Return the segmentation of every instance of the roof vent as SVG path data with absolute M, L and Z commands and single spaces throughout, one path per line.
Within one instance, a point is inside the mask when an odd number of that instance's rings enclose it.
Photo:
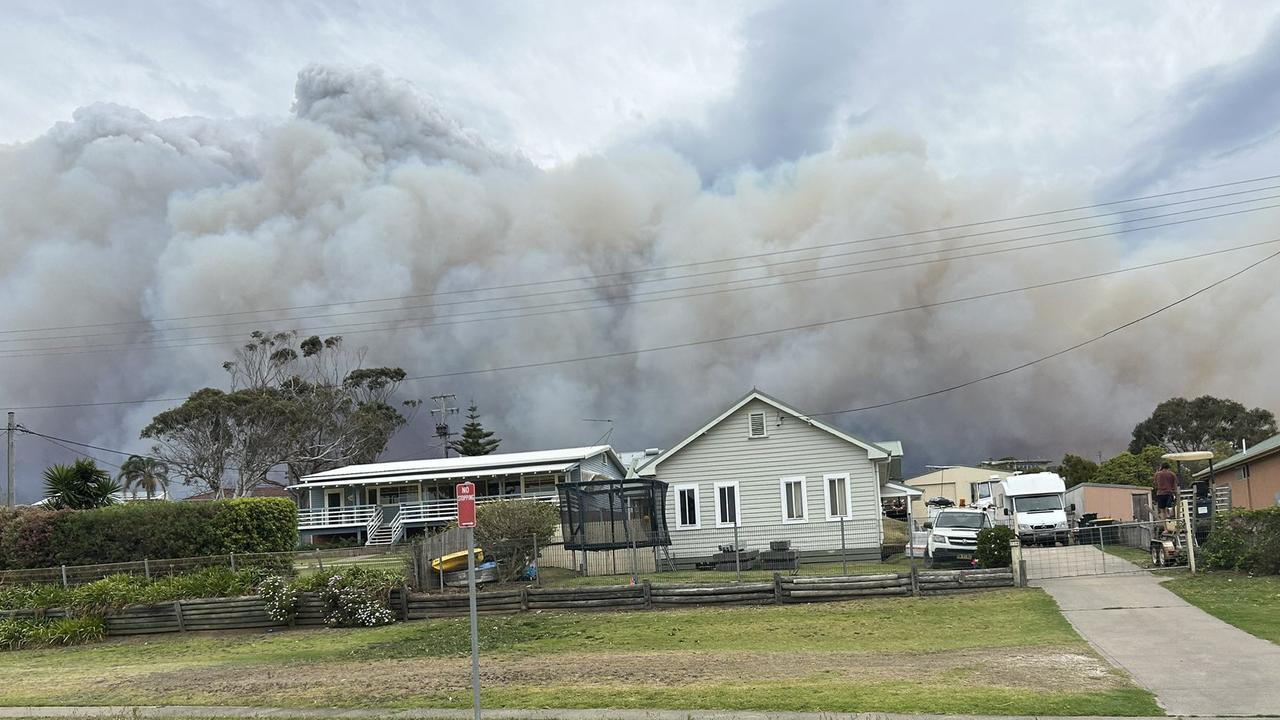
M 657 448 L 648 448 L 644 450 L 644 456 L 656 456 L 661 454 L 661 449 Z

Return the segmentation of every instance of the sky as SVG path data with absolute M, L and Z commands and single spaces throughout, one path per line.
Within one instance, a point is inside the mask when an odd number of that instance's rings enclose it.
M 1198 193 L 1254 192 L 1202 202 L 1241 214 L 998 256 L 677 300 L 637 302 L 645 293 L 696 282 L 637 270 L 814 248 L 804 261 L 776 269 L 740 259 L 700 283 L 841 265 L 848 242 L 1276 175 L 1280 105 L 1280 6 L 1255 2 L 1009 3 L 708 2 L 704 3 L 8 2 L 0 8 L 0 276 L 0 406 L 21 407 L 180 397 L 202 386 L 227 386 L 221 365 L 250 324 L 166 319 L 316 304 L 322 309 L 239 315 L 269 327 L 337 332 L 369 348 L 369 359 L 433 377 L 404 386 L 405 398 L 448 392 L 476 401 L 509 450 L 589 444 L 604 432 L 583 418 L 613 418 L 611 441 L 622 449 L 670 446 L 755 385 L 810 413 L 882 403 L 981 376 L 1079 342 L 1267 256 L 1267 247 L 980 302 L 738 341 L 515 371 L 456 376 L 460 371 L 632 351 L 888 310 L 1261 242 L 1276 223 L 1265 181 Z M 1126 446 L 1130 429 L 1165 397 L 1210 393 L 1277 410 L 1273 365 L 1276 260 L 1117 337 L 1027 371 L 929 399 L 830 418 L 867 439 L 902 439 L 909 469 L 1010 455 L 1113 454 Z M 146 450 L 137 433 L 164 403 L 19 410 L 24 427 L 113 449 Z M 24 435 L 18 452 L 20 498 L 38 498 L 40 469 L 74 457 L 66 450 Z M 442 326 L 441 320 L 556 302 L 596 303 L 592 309 Z M 421 416 L 386 453 L 392 459 L 434 454 Z M 1114 206 L 1123 221 L 1185 209 L 1140 210 L 1158 201 Z M 477 294 L 476 289 L 585 277 L 591 280 Z M 956 247 L 981 240 L 935 233 L 916 236 Z M 1223 340 L 1245 330 L 1251 344 Z

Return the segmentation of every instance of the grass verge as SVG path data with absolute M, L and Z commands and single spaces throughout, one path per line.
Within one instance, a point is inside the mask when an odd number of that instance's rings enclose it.
M 533 613 L 482 618 L 481 637 L 485 705 L 516 708 L 641 708 L 1088 715 L 1160 715 L 1153 698 L 1092 653 L 1040 590 L 1010 590 L 980 594 L 918 599 L 889 598 L 817 605 L 714 608 L 625 613 Z M 252 705 L 286 707 L 466 707 L 469 701 L 467 620 L 449 619 L 358 630 L 300 630 L 284 632 L 173 636 L 115 641 L 72 649 L 24 651 L 0 655 L 0 705 Z M 1013 632 L 985 632 L 985 620 L 994 617 Z
M 1164 586 L 1190 603 L 1222 620 L 1247 632 L 1275 643 L 1280 643 L 1280 576 L 1256 576 L 1227 572 L 1210 572 L 1181 577 L 1165 582 Z

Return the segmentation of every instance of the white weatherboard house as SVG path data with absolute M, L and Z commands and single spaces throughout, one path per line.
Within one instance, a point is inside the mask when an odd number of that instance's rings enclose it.
M 759 391 L 752 391 L 691 435 L 635 470 L 640 477 L 652 477 L 668 484 L 667 517 L 671 541 L 670 554 L 676 564 L 685 567 L 708 560 L 720 546 L 734 544 L 734 525 L 738 525 L 738 548 L 768 550 L 769 542 L 786 540 L 801 553 L 801 562 L 827 560 L 842 547 L 841 528 L 843 524 L 845 556 L 852 560 L 879 559 L 883 537 L 881 498 L 886 495 L 915 495 L 919 492 L 887 482 L 891 463 L 902 451 L 894 442 L 895 452 L 875 443 L 864 441 L 808 416 Z
M 520 498 L 558 502 L 558 484 L 591 480 L 624 478 L 625 468 L 610 445 L 564 449 L 355 465 L 309 475 L 290 487 L 298 501 L 300 538 L 304 543 L 327 537 L 354 537 L 370 545 L 397 543 L 410 533 L 445 525 L 456 518 L 455 484 L 466 481 L 475 482 L 478 502 Z

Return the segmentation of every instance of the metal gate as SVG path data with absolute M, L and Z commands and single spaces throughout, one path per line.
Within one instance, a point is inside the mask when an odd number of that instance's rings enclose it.
M 1121 523 L 1078 528 L 1072 532 L 1071 544 L 1064 546 L 1021 546 L 1021 559 L 1026 568 L 1026 578 L 1033 581 L 1042 579 L 1120 574 L 1144 572 L 1158 566 L 1157 561 L 1164 567 L 1186 566 L 1185 552 L 1173 558 L 1152 552 L 1152 540 L 1165 537 L 1163 523 L 1156 521 Z

